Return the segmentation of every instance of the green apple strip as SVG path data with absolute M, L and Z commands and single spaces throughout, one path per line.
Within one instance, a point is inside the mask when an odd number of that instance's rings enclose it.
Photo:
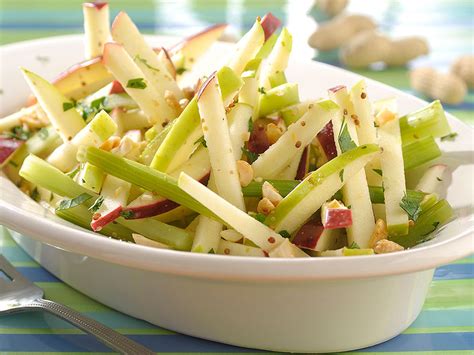
M 249 256 L 254 257 L 266 257 L 265 253 L 262 249 L 238 243 L 228 241 L 224 240 L 219 241 L 219 246 L 216 253 L 218 254 L 227 255 Z
M 88 162 L 96 166 L 107 173 L 129 182 L 146 190 L 157 194 L 209 217 L 215 216 L 210 210 L 183 191 L 177 185 L 176 180 L 172 177 L 155 169 L 136 162 L 118 156 L 112 153 L 93 147 L 89 147 L 78 152 L 78 157 L 81 162 Z
M 296 153 L 296 154 L 291 160 L 280 172 L 275 175 L 275 179 L 282 180 L 290 180 L 295 178 L 297 173 L 297 172 L 303 152 L 303 150 L 300 151 Z
M 47 159 L 49 163 L 58 168 L 64 172 L 71 170 L 77 163 L 76 155 L 79 146 L 93 146 L 98 147 L 113 134 L 117 130 L 117 126 L 110 116 L 105 111 L 101 111 L 80 131 L 76 134 L 70 142 L 64 143 L 53 151 L 51 155 Z
M 380 149 L 375 145 L 363 145 L 346 152 L 328 162 L 305 178 L 295 189 L 290 192 L 266 218 L 265 223 L 275 230 L 286 230 L 291 234 L 297 230 L 314 213 L 328 200 L 350 179 L 368 163 L 380 153 Z
M 255 56 L 256 59 L 260 59 L 262 60 L 267 58 L 271 52 L 277 41 L 279 36 L 275 31 L 264 43 L 258 52 Z
M 261 64 L 261 59 L 254 59 L 249 61 L 242 74 L 242 78 L 244 83 L 239 93 L 239 97 L 238 99 L 239 103 L 250 105 L 253 109 L 252 116 L 252 120 L 255 121 L 258 117 L 259 105 L 259 80 Z
M 454 218 L 454 212 L 452 208 L 446 200 L 441 200 L 433 206 L 420 214 L 420 215 L 412 228 L 411 226 L 408 235 L 403 236 L 399 235 L 389 236 L 389 239 L 401 245 L 406 248 L 409 248 L 421 243 L 432 238 L 435 231 L 440 227 Z
M 154 159 L 156 153 L 159 148 L 164 141 L 166 137 L 171 130 L 172 126 L 178 121 L 176 120 L 169 124 L 162 130 L 158 133 L 148 142 L 139 159 L 140 162 L 146 165 L 150 165 L 154 167 L 159 165 L 158 157 L 156 161 Z
M 152 167 L 157 170 L 165 172 L 169 172 L 174 170 L 187 161 L 195 149 L 203 135 L 197 102 L 195 97 L 189 103 L 181 114 L 174 122 L 173 126 L 162 143 L 159 147 L 153 159 Z M 221 89 L 222 99 L 225 103 L 235 96 L 240 89 L 243 83 L 233 70 L 227 67 L 223 67 L 216 73 Z
M 436 100 L 427 106 L 421 109 L 406 115 L 400 118 L 400 127 L 403 144 L 411 143 L 421 138 L 431 136 L 436 138 L 446 136 L 451 133 L 451 129 L 445 115 L 444 110 L 439 100 Z
M 329 100 L 315 102 L 309 109 L 307 113 L 296 122 L 288 127 L 287 131 L 281 136 L 275 144 L 271 145 L 269 149 L 259 156 L 259 157 L 252 165 L 255 177 L 270 178 L 275 178 L 277 174 L 287 166 L 293 157 L 307 146 L 321 129 L 328 123 L 337 111 L 338 107 L 335 103 Z
M 257 19 L 255 23 L 252 27 L 239 41 L 236 45 L 236 49 L 229 62 L 228 65 L 236 74 L 241 75 L 244 69 L 249 61 L 254 58 L 261 48 L 264 43 L 265 39 L 264 31 L 262 27 L 259 19 Z
M 85 39 L 86 37 L 85 46 L 85 58 L 90 59 L 102 55 L 104 44 L 109 41 L 110 33 L 109 5 L 106 3 L 97 4 L 87 2 L 82 4 L 83 11 Z
M 112 26 L 112 36 L 115 41 L 122 45 L 131 57 L 134 58 L 135 62 L 144 74 L 147 81 L 151 83 L 160 96 L 164 96 L 166 90 L 172 93 L 177 100 L 184 98 L 182 90 L 178 86 L 176 82 L 167 69 L 163 62 L 161 62 L 152 47 L 148 45 L 141 33 L 128 15 L 124 12 L 120 12 L 115 19 Z M 164 115 L 168 117 L 174 117 L 178 114 L 176 108 L 167 104 L 159 109 L 165 111 Z
M 343 201 L 346 206 L 350 206 L 352 213 L 352 225 L 346 228 L 349 246 L 354 242 L 362 248 L 369 248 L 369 241 L 375 227 L 375 221 L 367 181 L 365 170 L 361 169 L 348 180 L 342 188 Z M 354 146 L 359 145 L 356 128 L 356 125 L 351 116 L 354 114 L 353 107 L 348 93 L 346 87 L 342 86 L 334 90 L 329 90 L 329 97 L 340 106 L 339 114 L 333 116 L 332 121 L 334 136 L 334 140 L 338 155 L 340 155 L 350 149 L 346 141 L 352 140 Z
M 227 116 L 229 123 L 230 121 L 229 128 L 230 137 L 232 145 L 232 149 L 235 160 L 240 160 L 242 153 L 242 148 L 248 139 L 249 131 L 249 122 L 252 118 L 253 110 L 252 106 L 246 105 L 248 104 L 237 103 L 230 111 Z
M 259 102 L 259 116 L 264 117 L 272 114 L 279 111 L 284 108 L 298 103 L 299 101 L 298 85 L 294 83 L 286 83 L 271 89 L 267 90 L 264 94 L 260 95 Z
M 265 251 L 269 251 L 285 240 L 282 236 L 233 205 L 206 187 L 182 172 L 178 180 L 178 186 L 184 191 L 201 203 L 206 204 L 213 213 L 218 216 L 228 225 L 244 236 Z
M 155 124 L 157 128 L 159 128 L 175 118 L 174 113 L 168 109 L 168 105 L 165 99 L 146 78 L 143 72 L 129 55 L 123 46 L 117 43 L 107 43 L 104 48 L 103 63 L 107 68 L 120 83 L 128 94 L 133 98 L 148 117 L 151 124 Z
M 78 174 L 78 184 L 98 194 L 101 190 L 104 182 L 105 177 L 105 173 L 100 169 L 89 163 L 86 163 L 82 165 Z
M 215 76 L 211 76 L 206 83 L 204 83 L 198 95 L 197 101 L 203 130 L 209 153 L 214 180 L 218 194 L 241 210 L 245 211 L 245 204 L 243 198 L 236 161 L 234 156 L 225 109 L 223 104 L 217 79 Z
M 354 112 L 358 119 L 359 123 L 357 126 L 357 131 L 359 142 L 361 145 L 368 144 L 372 144 L 376 143 L 376 131 L 374 123 L 374 116 L 372 112 L 372 106 L 368 97 L 365 80 L 361 80 L 351 89 L 350 96 L 354 108 Z
M 269 79 L 274 75 L 280 73 L 284 73 L 287 67 L 289 58 L 291 52 L 292 46 L 292 36 L 287 28 L 283 28 L 271 52 L 268 57 L 266 62 L 262 70 L 260 78 L 260 86 L 267 90 L 271 89 L 272 87 Z
M 399 206 L 406 193 L 405 175 L 401 142 L 400 129 L 398 120 L 396 118 L 380 126 L 378 130 L 379 145 L 382 149 L 382 153 L 380 157 L 381 166 L 382 168 L 385 206 L 386 212 L 386 219 L 388 231 L 390 236 L 401 235 L 406 235 L 408 232 L 408 214 Z
M 87 229 L 91 231 L 90 222 L 92 215 L 91 211 L 87 210 L 89 209 L 83 205 L 79 205 L 72 208 L 60 210 L 56 210 L 55 214 L 61 218 L 81 227 Z M 132 235 L 133 231 L 123 225 L 110 223 L 110 224 L 105 226 L 99 233 L 113 238 L 123 240 L 129 242 L 133 242 Z
M 61 94 L 57 88 L 52 84 L 38 75 L 26 69 L 22 68 L 25 79 L 36 97 L 41 107 L 46 113 L 50 121 L 60 135 L 64 142 L 69 142 L 79 131 L 85 127 L 84 121 L 79 113 L 75 108 L 73 103 L 68 100 L 65 96 Z
M 280 111 L 280 114 L 284 121 L 287 126 L 288 126 L 295 122 L 305 114 L 308 110 L 309 105 L 314 104 L 315 100 L 307 100 L 288 107 L 284 108 Z

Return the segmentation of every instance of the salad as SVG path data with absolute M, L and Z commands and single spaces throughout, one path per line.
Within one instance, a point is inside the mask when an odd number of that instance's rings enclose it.
M 151 48 L 126 12 L 120 12 L 109 28 L 109 9 L 107 3 L 84 3 L 85 61 L 70 68 L 51 83 L 26 68 L 20 68 L 33 93 L 24 109 L 0 120 L 0 165 L 7 176 L 21 189 L 61 218 L 102 235 L 128 242 L 154 247 L 201 253 L 263 257 L 309 257 L 366 255 L 393 252 L 412 247 L 432 237 L 434 231 L 453 218 L 453 211 L 448 202 L 438 196 L 448 169 L 445 165 L 428 163 L 441 155 L 436 139 L 453 136 L 439 100 L 404 116 L 399 116 L 395 97 L 372 102 L 364 80 L 349 88 L 343 85 L 327 89 L 327 98 L 300 100 L 297 83 L 289 82 L 285 75 L 292 46 L 292 36 L 271 13 L 257 19 L 252 27 L 233 48 L 226 65 L 215 68 L 188 88 L 183 79 L 195 70 L 194 65 L 221 35 L 227 26 L 216 25 L 183 40 L 170 48 Z M 420 166 L 425 172 L 413 189 L 407 189 L 406 172 Z

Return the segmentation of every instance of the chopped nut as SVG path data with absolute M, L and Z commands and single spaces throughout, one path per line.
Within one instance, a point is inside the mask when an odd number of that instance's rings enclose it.
M 182 109 L 181 106 L 173 92 L 169 91 L 170 90 L 165 90 L 164 93 L 164 97 L 166 102 L 170 107 L 175 109 L 179 112 L 181 112 Z
M 253 179 L 254 175 L 253 169 L 249 163 L 245 161 L 241 160 L 237 160 L 237 168 L 239 175 L 239 180 L 242 187 L 244 187 L 248 185 Z
M 392 241 L 386 239 L 382 239 L 377 242 L 374 247 L 374 252 L 377 254 L 391 253 L 392 252 L 401 251 L 405 248 L 396 243 Z
M 376 222 L 375 227 L 369 242 L 369 247 L 371 248 L 375 246 L 378 241 L 387 239 L 388 235 L 387 227 L 385 221 L 379 218 Z
M 396 118 L 395 114 L 389 110 L 385 108 L 383 110 L 378 113 L 375 119 L 376 122 L 379 127 L 392 120 Z
M 275 207 L 269 199 L 264 197 L 259 202 L 257 206 L 257 212 L 262 214 L 267 215 L 272 211 L 276 208 Z
M 265 181 L 262 186 L 262 195 L 263 197 L 268 199 L 276 207 L 283 198 L 279 193 L 269 182 Z
M 121 141 L 121 138 L 117 136 L 111 136 L 105 141 L 104 141 L 100 147 L 100 149 L 108 151 L 112 150 L 114 148 L 118 147 Z
M 181 110 L 184 110 L 189 103 L 189 99 L 185 98 L 184 98 L 180 100 L 179 99 L 179 103 Z
M 281 128 L 279 127 L 274 123 L 269 123 L 266 127 L 266 133 L 268 140 L 270 144 L 273 144 L 282 136 L 283 132 Z
M 190 100 L 194 97 L 195 91 L 193 88 L 189 87 L 185 87 L 183 90 L 183 93 L 186 99 Z

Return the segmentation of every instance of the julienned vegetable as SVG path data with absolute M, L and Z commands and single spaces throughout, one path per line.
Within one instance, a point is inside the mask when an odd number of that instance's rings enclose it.
M 436 101 L 422 109 L 399 118 L 394 97 L 372 104 L 364 80 L 348 90 L 342 85 L 329 89 L 329 99 L 313 98 L 300 100 L 297 84 L 285 75 L 292 46 L 292 36 L 286 28 L 276 33 L 279 21 L 270 15 L 257 19 L 248 33 L 238 42 L 224 67 L 213 68 L 192 87 L 184 87 L 182 77 L 193 70 L 194 63 L 217 38 L 226 26 L 215 26 L 183 41 L 168 50 L 151 48 L 127 14 L 120 12 L 109 31 L 107 5 L 97 17 L 86 16 L 86 56 L 103 55 L 75 66 L 53 84 L 27 69 L 21 69 L 35 96 L 28 101 L 36 104 L 0 120 L 0 165 L 8 177 L 36 200 L 40 199 L 60 217 L 79 226 L 116 239 L 147 246 L 202 253 L 259 257 L 357 256 L 385 252 L 380 238 L 388 238 L 395 251 L 409 248 L 432 237 L 438 228 L 453 218 L 453 212 L 447 201 L 438 196 L 449 171 L 445 165 L 435 164 L 426 169 L 420 181 L 411 182 L 416 190 L 406 188 L 405 171 L 421 167 L 441 155 L 436 138 L 455 137 L 449 126 L 440 103 Z M 113 37 L 114 42 L 103 43 L 105 37 Z

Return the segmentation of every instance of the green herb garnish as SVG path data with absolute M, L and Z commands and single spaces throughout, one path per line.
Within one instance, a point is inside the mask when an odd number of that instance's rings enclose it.
M 353 149 L 357 147 L 357 146 L 352 139 L 348 129 L 347 123 L 344 118 L 343 121 L 338 137 L 338 142 L 342 153 L 344 153 Z
M 63 111 L 65 112 L 75 107 L 75 103 L 73 102 L 63 102 L 62 108 L 63 106 Z
M 83 193 L 72 199 L 68 199 L 62 200 L 56 210 L 64 210 L 72 208 L 82 204 L 83 203 L 93 197 L 87 193 Z
M 99 196 L 94 202 L 90 208 L 88 210 L 94 213 L 97 212 L 103 203 L 104 202 L 104 198 L 103 196 Z
M 380 169 L 372 169 L 375 173 L 381 176 L 383 176 L 382 170 Z
M 76 168 L 67 173 L 65 174 L 72 179 L 76 176 L 80 169 L 80 166 L 77 166 Z
M 343 181 L 344 183 L 344 169 L 342 169 L 339 173 L 339 177 L 342 183 Z
M 360 249 L 360 247 L 354 240 L 348 248 L 351 249 Z
M 201 144 L 205 147 L 207 147 L 207 143 L 203 135 L 202 137 L 201 137 L 194 142 L 194 144 Z
M 441 141 L 454 141 L 455 139 L 458 135 L 458 133 L 454 132 L 452 133 L 451 133 L 447 135 L 440 138 Z
M 242 147 L 242 151 L 243 153 L 246 157 L 249 163 L 251 164 L 256 160 L 257 160 L 259 156 L 258 154 L 251 151 L 245 147 Z
M 186 70 L 187 72 L 187 69 L 183 67 L 179 67 L 181 68 L 176 68 L 176 74 L 179 75 L 183 74 Z
M 290 234 L 287 230 L 282 230 L 277 233 L 279 234 L 284 238 L 290 239 L 291 235 Z
M 262 94 L 266 94 L 265 88 L 263 87 L 259 87 L 258 90 L 258 92 Z
M 135 213 L 131 210 L 124 210 L 126 211 L 121 211 L 120 215 L 126 219 L 130 219 L 134 217 Z
M 44 127 L 42 128 L 38 131 L 38 135 L 42 140 L 46 140 L 47 139 L 49 135 L 49 130 Z
M 403 210 L 407 213 L 410 220 L 415 221 L 418 219 L 419 215 L 421 212 L 421 202 L 423 198 L 424 197 L 415 197 L 417 198 L 410 197 L 405 193 L 399 205 Z
M 253 132 L 253 122 L 252 117 L 250 117 L 248 123 L 248 132 Z
M 136 79 L 132 79 L 128 80 L 126 87 L 128 88 L 141 89 L 145 89 L 147 86 L 146 81 L 145 83 L 144 78 L 134 78 Z
M 31 135 L 31 132 L 21 126 L 16 126 L 12 128 L 10 132 L 6 132 L 2 135 L 6 137 L 24 141 L 29 139 Z

